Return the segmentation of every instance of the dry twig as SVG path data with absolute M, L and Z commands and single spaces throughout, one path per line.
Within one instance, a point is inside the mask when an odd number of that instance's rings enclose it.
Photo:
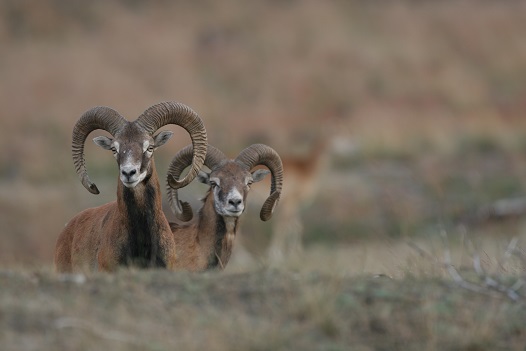
M 449 274 L 456 284 L 463 288 L 471 291 L 490 295 L 503 294 L 513 301 L 518 302 L 526 302 L 525 297 L 520 295 L 518 291 L 524 284 L 524 280 L 521 276 L 509 287 L 488 275 L 482 266 L 480 256 L 477 249 L 471 240 L 466 236 L 464 236 L 473 261 L 473 268 L 479 277 L 483 281 L 483 285 L 481 285 L 465 280 L 451 262 L 451 257 L 448 239 L 446 231 L 442 229 L 441 234 L 444 246 L 444 262 Z M 513 238 L 510 242 L 505 253 L 504 258 L 509 259 L 516 248 L 519 239 Z M 499 262 L 500 267 L 504 267 L 504 262 Z

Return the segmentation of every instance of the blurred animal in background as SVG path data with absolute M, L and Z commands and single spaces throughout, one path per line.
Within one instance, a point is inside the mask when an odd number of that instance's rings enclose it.
M 185 178 L 179 181 L 173 177 L 168 177 L 170 186 L 177 188 L 184 187 L 195 178 L 204 162 L 207 146 L 207 135 L 203 124 L 199 116 L 187 106 L 173 102 L 163 102 L 150 107 L 133 122 L 129 122 L 116 111 L 108 107 L 96 107 L 89 110 L 82 115 L 74 127 L 72 147 L 74 164 L 83 186 L 94 195 L 99 193 L 97 186 L 89 180 L 84 157 L 84 144 L 87 137 L 94 130 L 101 129 L 110 133 L 112 137 L 99 136 L 93 140 L 100 147 L 112 151 L 119 168 L 119 179 L 117 191 L 117 200 L 101 206 L 82 211 L 69 222 L 59 236 L 56 245 L 54 261 L 57 272 L 86 271 L 100 270 L 113 271 L 120 265 L 132 265 L 142 267 L 165 267 L 171 269 L 175 267 L 175 244 L 169 224 L 162 210 L 160 187 L 153 157 L 154 151 L 168 141 L 173 133 L 165 130 L 153 136 L 157 130 L 166 125 L 173 124 L 183 127 L 190 135 L 195 152 L 191 157 L 191 169 Z
M 200 172 L 198 177 L 199 181 L 210 186 L 209 190 L 203 200 L 203 204 L 196 217 L 193 216 L 192 209 L 188 203 L 179 200 L 177 190 L 169 185 L 167 188 L 169 203 L 178 220 L 170 223 L 176 245 L 176 268 L 194 271 L 201 271 L 214 268 L 224 269 L 230 260 L 236 235 L 239 229 L 239 220 L 245 209 L 247 197 L 252 183 L 261 181 L 267 174 L 271 173 L 270 193 L 263 205 L 260 212 L 260 220 L 265 221 L 270 219 L 281 195 L 283 182 L 283 168 L 281 159 L 274 149 L 262 144 L 254 144 L 242 150 L 238 156 L 232 160 L 228 158 L 218 149 L 209 145 L 204 165 L 210 169 L 210 173 Z M 177 153 L 172 160 L 168 173 L 177 179 L 190 164 L 192 159 L 192 146 L 189 145 Z M 269 170 L 261 169 L 251 170 L 258 166 L 265 166 Z
M 328 168 L 331 149 L 331 137 L 317 137 L 306 149 L 295 153 L 291 151 L 282 157 L 283 167 L 285 171 L 284 180 L 287 186 L 282 195 L 280 212 L 272 225 L 272 233 L 267 254 L 270 264 L 278 264 L 286 258 L 292 257 L 302 251 L 302 239 L 304 230 L 301 212 L 318 194 L 320 180 L 323 172 Z

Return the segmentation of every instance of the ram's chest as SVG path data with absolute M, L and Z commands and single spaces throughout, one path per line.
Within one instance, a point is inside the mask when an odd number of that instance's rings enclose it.
M 229 247 L 230 246 L 232 245 L 236 235 L 236 231 L 238 220 L 237 218 L 231 217 L 226 217 L 225 220 L 225 232 L 224 239 Z
M 227 264 L 230 258 L 232 252 L 235 239 L 238 220 L 237 218 L 227 217 L 225 220 L 225 230 L 226 228 L 225 234 L 223 240 L 221 252 L 221 258 L 223 265 Z
M 216 231 L 215 244 L 208 258 L 208 269 L 215 268 L 224 269 L 230 258 L 235 240 L 237 224 L 237 219 L 229 217 L 218 217 Z

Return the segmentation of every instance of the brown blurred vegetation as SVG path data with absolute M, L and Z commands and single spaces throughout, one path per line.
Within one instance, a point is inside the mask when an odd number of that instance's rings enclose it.
M 229 273 L 192 275 L 182 272 L 174 273 L 161 270 L 138 271 L 130 270 L 111 275 L 99 273 L 89 277 L 60 277 L 45 271 L 0 271 L 0 309 L 0 338 L 4 350 L 181 350 L 357 350 L 361 351 L 386 350 L 416 351 L 427 350 L 453 351 L 492 350 L 524 350 L 526 340 L 524 307 L 506 300 L 455 288 L 437 278 L 397 279 L 362 277 L 338 277 L 319 274 L 301 275 L 283 271 L 260 271 L 238 274 Z
M 306 244 L 351 244 L 367 238 L 386 239 L 432 234 L 436 227 L 451 227 L 465 214 L 500 198 L 524 196 L 526 175 L 526 3 L 515 1 L 484 2 L 466 1 L 381 2 L 377 1 L 298 1 L 290 0 L 259 2 L 202 0 L 187 2 L 153 1 L 25 1 L 5 0 L 0 3 L 0 139 L 0 264 L 50 264 L 55 240 L 65 222 L 82 209 L 114 199 L 117 178 L 112 156 L 87 143 L 88 170 L 102 192 L 98 197 L 87 193 L 76 177 L 70 156 L 70 134 L 77 117 L 94 105 L 109 105 L 131 120 L 149 106 L 162 100 L 176 100 L 188 104 L 204 118 L 210 142 L 232 156 L 252 142 L 271 144 L 282 156 L 307 157 L 320 139 L 333 138 L 329 168 L 321 174 L 319 195 L 302 208 Z M 244 216 L 243 231 L 251 234 L 244 244 L 255 253 L 268 243 L 270 224 L 259 222 L 255 207 Z M 156 154 L 157 170 L 164 176 L 170 157 L 190 139 L 176 128 L 176 137 Z M 520 235 L 523 227 L 520 217 L 512 222 L 475 229 L 477 233 Z M 261 200 L 254 196 L 248 201 L 260 207 Z

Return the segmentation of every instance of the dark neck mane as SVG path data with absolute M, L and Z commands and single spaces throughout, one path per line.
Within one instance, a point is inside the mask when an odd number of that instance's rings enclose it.
M 118 192 L 118 204 L 120 212 L 124 214 L 123 223 L 127 229 L 127 243 L 125 252 L 121 253 L 122 264 L 128 264 L 140 267 L 148 267 L 152 266 L 161 267 L 166 267 L 166 263 L 162 259 L 159 251 L 162 228 L 162 221 L 159 217 L 164 215 L 162 211 L 160 188 L 152 159 L 152 170 L 145 180 L 133 188 L 124 187 L 119 179 Z

